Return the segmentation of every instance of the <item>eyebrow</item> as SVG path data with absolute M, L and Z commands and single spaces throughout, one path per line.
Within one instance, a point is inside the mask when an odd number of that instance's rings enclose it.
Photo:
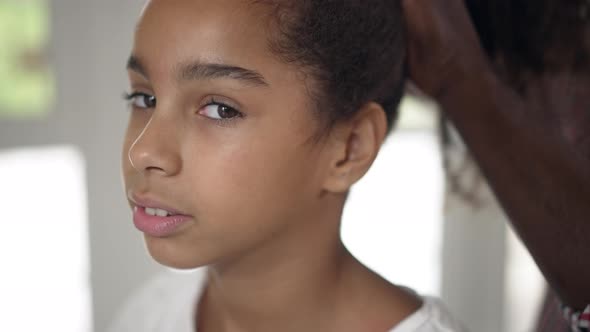
M 237 80 L 253 86 L 269 86 L 266 80 L 259 72 L 241 67 L 216 63 L 205 63 L 198 61 L 182 64 L 177 67 L 177 80 L 201 80 L 227 78 Z M 142 64 L 138 57 L 131 55 L 128 60 L 127 65 L 127 69 L 137 72 L 146 78 L 149 78 L 146 68 Z
M 126 67 L 128 71 L 129 70 L 134 71 L 145 77 L 146 79 L 150 77 L 148 76 L 147 71 L 136 56 L 132 55 L 128 58 L 128 59 Z
M 238 80 L 256 86 L 269 86 L 269 85 L 261 74 L 255 71 L 235 66 L 223 64 L 213 63 L 192 62 L 181 66 L 179 72 L 180 73 L 179 77 L 183 80 L 198 80 L 209 79 L 226 78 Z

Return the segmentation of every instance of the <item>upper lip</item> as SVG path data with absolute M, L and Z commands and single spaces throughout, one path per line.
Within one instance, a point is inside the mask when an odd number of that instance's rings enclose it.
M 186 214 L 166 204 L 161 202 L 157 199 L 152 198 L 148 196 L 141 196 L 135 193 L 131 192 L 128 196 L 131 202 L 140 207 L 144 207 L 155 208 L 167 211 L 174 215 L 186 215 Z

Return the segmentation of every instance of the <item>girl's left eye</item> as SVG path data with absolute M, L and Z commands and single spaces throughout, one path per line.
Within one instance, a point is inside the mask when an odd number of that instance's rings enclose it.
M 203 107 L 199 112 L 199 114 L 215 120 L 227 120 L 238 117 L 242 117 L 242 113 L 231 107 L 223 104 L 217 103 L 211 103 Z
M 133 92 L 135 93 L 128 94 L 124 97 L 132 106 L 138 108 L 142 109 L 155 108 L 156 104 L 156 98 L 155 96 L 140 92 Z

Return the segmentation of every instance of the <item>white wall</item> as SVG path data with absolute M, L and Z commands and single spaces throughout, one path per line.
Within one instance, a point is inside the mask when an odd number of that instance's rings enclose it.
M 57 108 L 63 140 L 79 143 L 86 158 L 88 181 L 90 249 L 91 257 L 91 278 L 93 294 L 94 322 L 95 331 L 103 331 L 117 308 L 133 288 L 147 278 L 158 267 L 145 255 L 142 237 L 132 226 L 120 179 L 120 153 L 123 134 L 128 114 L 121 96 L 127 88 L 125 65 L 129 54 L 134 23 L 140 11 L 143 0 L 102 0 L 98 1 L 82 0 L 56 0 L 52 2 L 54 28 L 52 49 L 58 76 L 59 95 Z

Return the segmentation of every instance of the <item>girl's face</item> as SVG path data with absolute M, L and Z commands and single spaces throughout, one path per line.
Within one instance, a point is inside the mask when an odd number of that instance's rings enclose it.
M 281 62 L 269 49 L 269 13 L 261 6 L 252 6 L 249 1 L 231 0 L 153 0 L 146 7 L 136 30 L 132 55 L 128 64 L 132 109 L 123 149 L 123 174 L 136 226 L 144 232 L 148 249 L 153 257 L 163 264 L 179 268 L 190 268 L 213 263 L 263 248 L 269 248 L 296 230 L 317 220 L 322 210 L 322 183 L 327 172 L 326 144 L 311 139 L 317 132 L 319 124 L 311 109 L 310 88 L 294 66 Z M 156 211 L 144 207 L 164 209 L 182 215 L 169 217 L 149 216 Z

